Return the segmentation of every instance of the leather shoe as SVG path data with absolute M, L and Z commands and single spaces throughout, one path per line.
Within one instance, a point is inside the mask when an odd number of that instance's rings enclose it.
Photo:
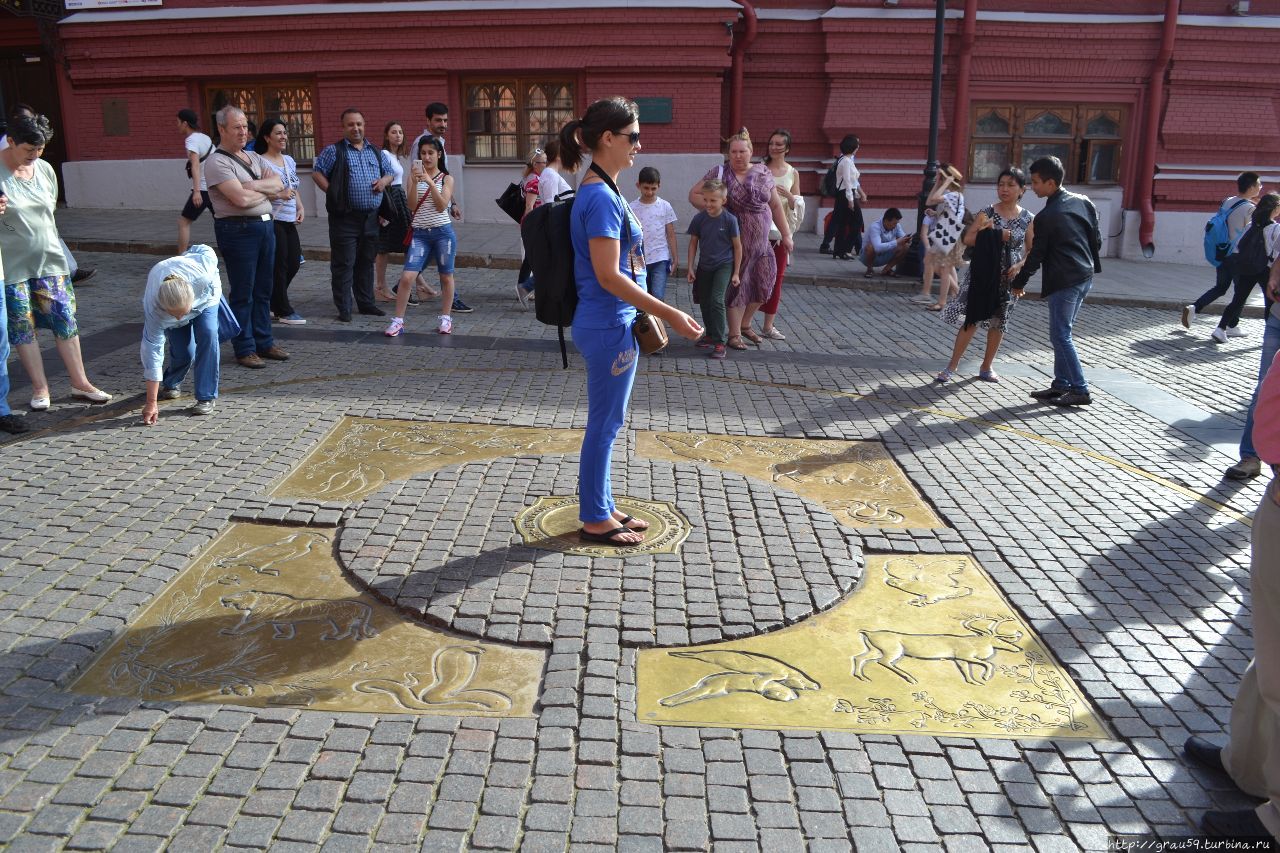
M 352 318 L 351 314 L 346 312 L 342 312 L 337 315 L 336 320 L 343 323 L 348 323 L 352 322 Z
M 360 308 L 358 312 L 362 315 L 377 316 L 385 316 L 386 312 L 382 309 L 375 306 L 370 306 L 372 307 Z
M 1088 405 L 1092 402 L 1089 392 L 1066 391 L 1047 401 L 1053 405 L 1064 407 Z
M 237 357 L 236 361 L 240 365 L 247 368 L 256 369 L 261 369 L 267 367 L 262 358 L 256 353 L 250 353 L 244 356 Z
M 289 360 L 290 356 L 287 352 L 278 346 L 274 345 L 268 349 L 257 353 L 260 358 L 278 361 L 285 361 Z
M 27 423 L 25 418 L 15 414 L 8 414 L 10 415 L 0 416 L 0 431 L 11 434 L 21 434 L 30 431 L 31 427 Z
M 1273 839 L 1271 849 L 1275 849 L 1274 838 L 1252 808 L 1229 811 L 1207 811 L 1201 821 L 1201 828 L 1206 836 L 1217 838 L 1254 838 Z
M 1038 391 L 1030 392 L 1030 396 L 1035 399 L 1043 401 L 1049 401 L 1065 393 L 1065 389 L 1051 387 Z
M 1189 761 L 1202 768 L 1225 774 L 1226 770 L 1222 760 L 1222 747 L 1214 744 L 1198 736 L 1190 736 L 1184 744 L 1184 754 Z

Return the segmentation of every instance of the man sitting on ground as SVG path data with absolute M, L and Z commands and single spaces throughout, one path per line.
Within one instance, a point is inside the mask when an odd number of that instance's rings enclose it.
M 875 276 L 875 266 L 882 266 L 881 275 L 893 276 L 897 265 L 907 254 L 910 243 L 910 237 L 906 235 L 901 225 L 902 215 L 898 208 L 889 208 L 880 220 L 872 223 L 867 230 L 867 240 L 860 258 L 867 267 L 866 277 L 870 278 Z

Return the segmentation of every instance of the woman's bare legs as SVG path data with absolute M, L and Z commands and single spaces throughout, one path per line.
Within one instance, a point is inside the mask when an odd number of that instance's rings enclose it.
M 399 317 L 403 319 L 408 306 L 408 302 L 411 292 L 411 288 L 418 273 L 406 270 L 402 274 L 397 285 L 397 291 L 394 297 L 396 305 L 394 317 Z
M 17 352 L 21 363 L 30 381 L 32 390 L 32 397 L 49 397 L 49 386 L 43 367 L 42 356 L 38 342 L 13 345 L 13 347 Z
M 755 314 L 763 303 L 761 302 L 753 302 L 747 304 L 741 321 L 741 325 L 736 328 L 740 331 L 750 329 Z M 769 324 L 766 320 L 766 329 Z
M 67 339 L 56 339 L 55 343 L 59 354 L 67 370 L 73 388 L 80 391 L 93 392 L 99 391 L 88 378 L 84 368 L 78 335 Z M 21 363 L 31 382 L 33 397 L 49 396 L 49 387 L 39 344 L 33 342 L 16 346 Z
M 977 324 L 969 327 L 960 329 L 957 333 L 953 347 L 952 355 L 947 369 L 951 372 L 955 372 L 963 355 L 975 334 L 977 330 Z
M 388 290 L 386 282 L 386 273 L 389 259 L 387 253 L 381 252 L 376 254 L 375 265 L 375 296 L 378 301 L 395 301 L 399 304 L 398 299 Z M 402 312 L 397 316 L 403 316 Z
M 1003 338 L 1003 330 L 992 327 L 988 331 L 986 347 L 981 369 L 984 373 L 992 370 L 994 359 L 997 353 Z

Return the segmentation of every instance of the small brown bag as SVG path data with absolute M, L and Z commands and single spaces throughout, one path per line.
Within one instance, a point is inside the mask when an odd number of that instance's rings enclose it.
M 634 336 L 642 353 L 646 355 L 650 355 L 665 348 L 669 342 L 669 337 L 664 321 L 660 318 L 649 314 L 643 311 L 638 311 L 633 327 Z

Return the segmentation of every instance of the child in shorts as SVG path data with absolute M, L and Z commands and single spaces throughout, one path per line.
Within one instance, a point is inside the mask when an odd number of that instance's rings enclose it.
M 711 348 L 710 358 L 724 359 L 727 354 L 728 327 L 725 298 L 729 284 L 738 285 L 743 253 L 738 219 L 724 208 L 728 190 L 723 181 L 707 180 L 702 184 L 701 191 L 705 209 L 694 217 L 687 229 L 690 239 L 688 258 L 688 280 L 694 284 L 706 332 L 696 346 Z

